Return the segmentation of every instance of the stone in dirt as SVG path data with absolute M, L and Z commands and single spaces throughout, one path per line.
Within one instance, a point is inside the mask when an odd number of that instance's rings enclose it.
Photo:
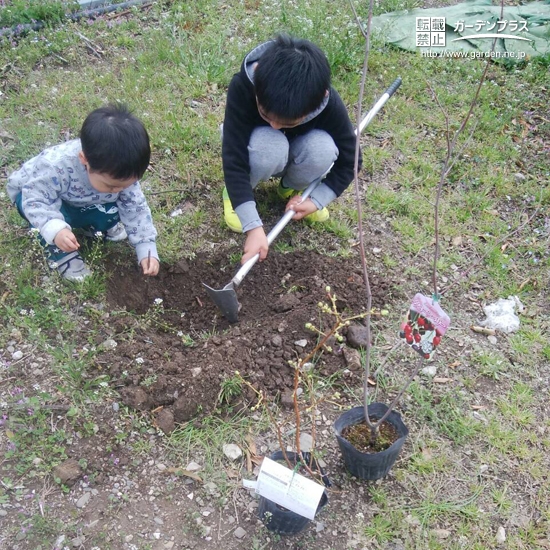
M 301 451 L 306 452 L 308 452 L 312 450 L 313 446 L 313 438 L 310 434 L 302 432 L 300 435 L 299 439 L 300 447 Z
M 367 348 L 367 330 L 366 326 L 359 324 L 353 324 L 348 327 L 347 336 L 347 340 L 349 345 L 354 348 Z
M 433 366 L 429 366 L 421 369 L 421 373 L 425 375 L 426 376 L 433 377 L 436 375 L 437 371 L 437 367 Z
M 122 389 L 121 393 L 122 401 L 127 405 L 138 410 L 144 411 L 150 409 L 151 404 L 149 394 L 141 387 L 131 386 Z
M 91 498 L 91 493 L 87 492 L 86 492 L 77 500 L 76 505 L 77 508 L 84 508 L 89 502 Z
M 293 391 L 290 390 L 285 392 L 281 395 L 281 406 L 286 409 L 293 409 L 294 405 Z
M 343 352 L 347 367 L 351 370 L 357 370 L 361 369 L 361 357 L 360 352 L 356 349 L 351 348 L 347 347 L 343 347 Z
M 273 306 L 274 311 L 278 313 L 286 312 L 291 310 L 299 305 L 300 301 L 294 294 L 288 294 L 280 296 L 278 301 Z
M 227 457 L 231 460 L 236 460 L 242 456 L 242 451 L 238 445 L 234 444 L 224 444 L 223 447 L 223 451 L 226 457 Z
M 81 476 L 83 472 L 81 467 L 76 459 L 69 459 L 53 468 L 52 473 L 55 479 L 59 479 L 61 484 L 72 487 Z
M 174 418 L 176 422 L 183 422 L 189 420 L 197 411 L 197 404 L 191 399 L 187 396 L 180 396 L 175 402 L 173 406 L 173 412 Z
M 234 532 L 233 534 L 236 538 L 241 539 L 245 537 L 246 535 L 246 531 L 241 527 L 237 527 Z
M 175 428 L 174 415 L 169 410 L 163 409 L 157 414 L 156 420 L 157 426 L 168 436 Z

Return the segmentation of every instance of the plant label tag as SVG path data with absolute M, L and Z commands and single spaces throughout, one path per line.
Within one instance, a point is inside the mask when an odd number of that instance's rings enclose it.
M 256 493 L 265 498 L 306 518 L 313 520 L 320 500 L 324 491 L 323 486 L 266 457 L 262 463 L 256 484 Z
M 417 293 L 414 297 L 407 315 L 401 325 L 401 329 L 399 336 L 405 340 L 411 347 L 426 359 L 431 359 L 442 338 L 450 324 L 450 318 L 443 310 L 435 297 L 430 297 Z

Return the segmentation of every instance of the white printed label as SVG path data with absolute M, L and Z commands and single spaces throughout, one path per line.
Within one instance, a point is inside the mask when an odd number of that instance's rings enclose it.
M 324 491 L 323 486 L 266 457 L 263 460 L 256 484 L 256 493 L 281 506 L 309 519 L 314 519 L 317 508 Z

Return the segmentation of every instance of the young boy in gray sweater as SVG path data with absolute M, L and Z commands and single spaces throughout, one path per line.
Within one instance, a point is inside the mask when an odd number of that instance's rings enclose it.
M 46 149 L 28 161 L 8 178 L 7 193 L 22 217 L 39 232 L 39 238 L 46 250 L 48 264 L 67 280 L 80 281 L 92 274 L 79 253 L 80 244 L 72 229 L 82 229 L 87 236 L 102 236 L 111 241 L 119 241 L 127 238 L 136 251 L 138 261 L 145 275 L 158 275 L 159 261 L 156 246 L 157 231 L 154 227 L 150 210 L 139 183 L 149 164 L 150 156 L 149 136 L 143 125 L 124 105 L 110 105 L 95 110 L 88 115 L 83 124 L 79 138 Z

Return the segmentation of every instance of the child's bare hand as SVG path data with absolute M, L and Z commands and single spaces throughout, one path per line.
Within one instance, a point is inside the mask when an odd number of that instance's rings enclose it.
M 160 265 L 159 261 L 153 257 L 145 258 L 141 260 L 140 264 L 142 268 L 144 275 L 155 276 L 159 273 Z
M 260 254 L 259 261 L 263 260 L 266 258 L 269 246 L 263 227 L 257 227 L 247 232 L 247 236 L 244 247 L 244 254 L 241 259 L 241 264 L 243 264 L 258 253 Z
M 291 198 L 288 202 L 285 210 L 287 211 L 291 209 L 296 212 L 292 219 L 299 220 L 312 213 L 318 210 L 315 204 L 308 198 L 304 200 L 298 195 Z
M 78 250 L 80 245 L 74 234 L 70 229 L 64 228 L 58 232 L 54 239 L 54 243 L 58 248 L 64 252 L 70 252 Z

